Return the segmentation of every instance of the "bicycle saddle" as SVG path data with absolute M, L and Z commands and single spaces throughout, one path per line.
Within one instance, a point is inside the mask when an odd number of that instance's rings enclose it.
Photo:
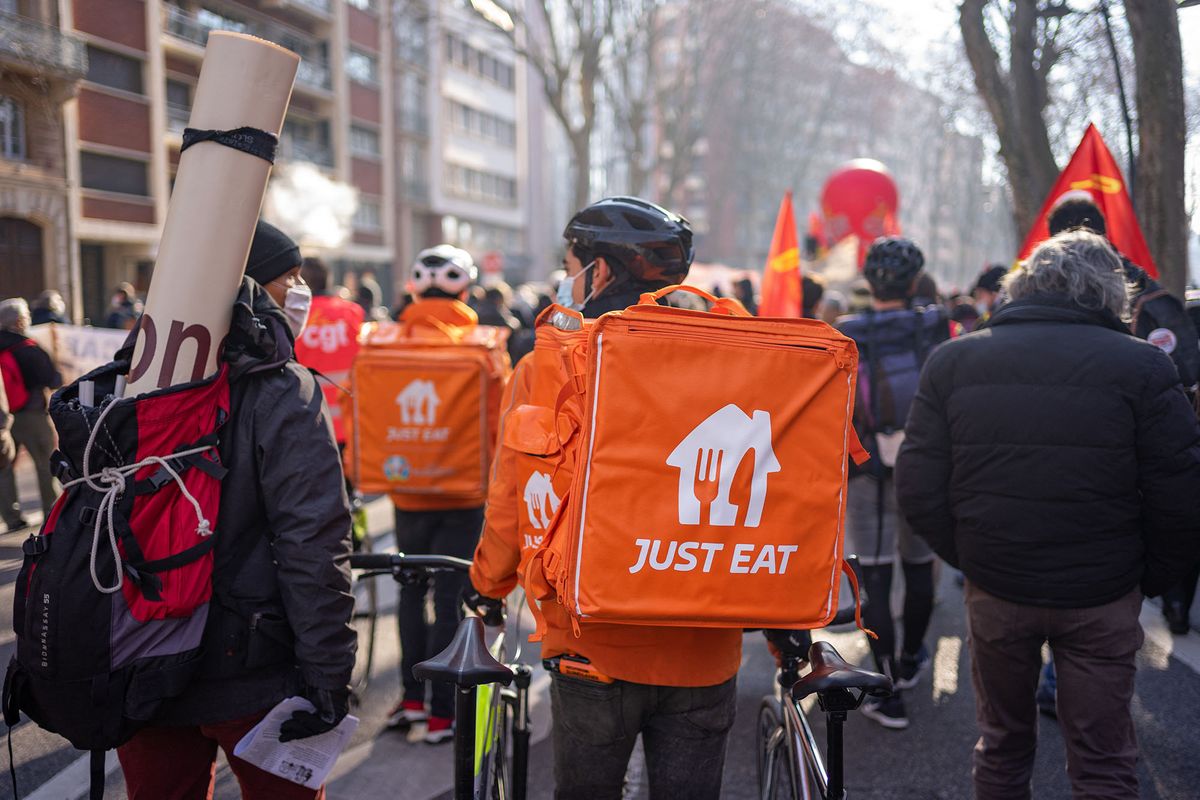
M 480 617 L 465 617 L 459 624 L 453 639 L 447 647 L 435 656 L 413 666 L 413 675 L 417 679 L 452 683 L 461 688 L 469 688 L 491 683 L 500 683 L 507 686 L 513 679 L 513 671 L 495 659 L 487 649 L 484 639 L 484 628 Z
M 799 701 L 812 694 L 822 695 L 838 690 L 861 690 L 864 695 L 886 696 L 892 693 L 892 680 L 884 675 L 859 668 L 845 662 L 832 645 L 824 641 L 815 641 L 809 651 L 809 661 L 812 669 L 792 686 L 791 693 L 794 700 Z

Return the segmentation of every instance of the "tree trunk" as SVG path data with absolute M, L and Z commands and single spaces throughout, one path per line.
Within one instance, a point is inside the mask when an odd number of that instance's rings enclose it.
M 1175 0 L 1138 0 L 1124 3 L 1131 33 L 1137 71 L 1136 94 L 1139 143 L 1135 192 L 1136 211 L 1151 253 L 1160 271 L 1160 281 L 1164 288 L 1182 298 L 1186 287 L 1188 260 L 1188 221 L 1185 203 L 1185 161 L 1186 129 L 1182 69 L 1181 41 Z
M 972 67 L 976 86 L 995 126 L 1013 200 L 1014 220 L 1020 236 L 1024 236 L 1032 227 L 1058 172 L 1049 144 L 1049 139 L 1042 113 L 1046 99 L 1045 71 L 1034 69 L 1033 62 L 1038 45 L 1036 0 L 1015 0 L 1013 15 L 1009 19 L 1010 35 L 1009 74 L 1001 71 L 997 52 L 988 36 L 983 16 L 990 0 L 964 0 L 960 8 L 960 26 L 967 56 Z
M 572 153 L 573 205 L 568 211 L 569 216 L 584 208 L 591 202 L 590 177 L 591 162 L 590 157 L 590 130 L 572 132 L 570 139 Z

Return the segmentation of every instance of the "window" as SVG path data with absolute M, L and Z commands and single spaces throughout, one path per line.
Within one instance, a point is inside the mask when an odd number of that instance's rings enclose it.
M 345 67 L 347 73 L 352 80 L 364 84 L 373 85 L 378 83 L 378 59 L 374 56 L 351 48 L 347 54 Z
M 350 129 L 350 149 L 354 155 L 377 157 L 381 154 L 379 133 L 372 129 L 357 125 L 352 125 Z
M 358 205 L 353 217 L 353 226 L 360 230 L 377 231 L 381 229 L 381 208 L 379 202 L 360 197 Z
M 113 88 L 139 94 L 143 93 L 142 74 L 142 64 L 140 60 L 87 45 L 88 68 L 86 80 Z
M 0 157 L 11 160 L 23 160 L 26 156 L 24 113 L 23 107 L 12 98 L 0 96 Z
M 448 100 L 448 117 L 452 128 L 457 132 L 496 142 L 503 145 L 511 146 L 515 144 L 516 129 L 514 123 L 485 111 L 478 110 L 454 100 Z
M 514 85 L 514 72 L 512 66 L 472 46 L 452 33 L 447 33 L 446 38 L 446 61 L 470 73 L 498 84 L 503 87 L 511 90 Z
M 451 194 L 468 199 L 495 204 L 508 204 L 516 201 L 516 181 L 512 178 L 447 162 L 445 172 L 446 190 Z
M 80 152 L 81 183 L 84 188 L 135 195 L 148 196 L 147 162 L 90 152 Z
M 166 82 L 166 102 L 170 105 L 185 108 L 190 108 L 191 104 L 191 87 L 187 83 L 175 80 L 169 79 Z
M 376 0 L 346 0 L 348 5 L 352 6 L 364 11 L 374 12 L 376 9 Z

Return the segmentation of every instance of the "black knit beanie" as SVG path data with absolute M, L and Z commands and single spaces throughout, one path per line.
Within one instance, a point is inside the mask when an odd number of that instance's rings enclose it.
M 262 285 L 269 283 L 295 267 L 300 265 L 302 261 L 298 245 L 280 230 L 266 222 L 259 220 L 252 240 L 244 273 Z

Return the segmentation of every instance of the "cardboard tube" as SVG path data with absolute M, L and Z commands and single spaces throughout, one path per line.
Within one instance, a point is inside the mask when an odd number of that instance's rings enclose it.
M 217 371 L 220 345 L 229 329 L 232 311 L 271 168 L 266 160 L 214 142 L 199 142 L 182 153 L 133 358 L 127 394 L 132 395 L 203 378 Z M 247 35 L 224 32 L 210 33 L 189 122 L 190 128 L 228 130 L 249 126 L 279 135 L 281 131 L 300 57 L 278 45 Z

